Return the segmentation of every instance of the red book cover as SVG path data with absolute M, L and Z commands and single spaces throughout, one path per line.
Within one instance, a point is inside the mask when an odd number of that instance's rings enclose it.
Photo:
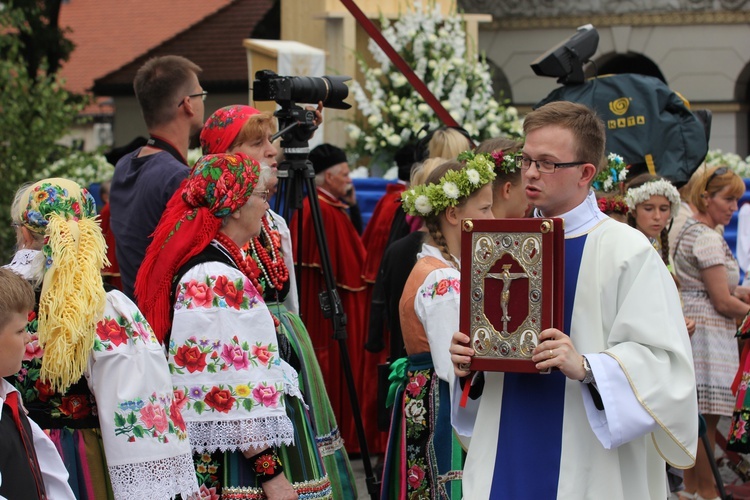
M 524 219 L 506 219 L 466 220 L 462 221 L 460 330 L 469 335 L 475 353 L 470 366 L 471 371 L 493 371 L 539 373 L 531 359 L 533 349 L 538 345 L 540 331 L 553 327 L 564 331 L 564 233 L 563 220 L 559 218 L 528 218 Z

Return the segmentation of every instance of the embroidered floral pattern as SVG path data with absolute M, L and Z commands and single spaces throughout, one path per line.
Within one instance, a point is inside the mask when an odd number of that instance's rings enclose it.
M 404 409 L 404 418 L 406 422 L 406 470 L 407 498 L 431 498 L 430 482 L 425 461 L 425 455 L 430 437 L 430 431 L 428 424 L 432 417 L 428 410 L 430 390 L 437 390 L 438 379 L 434 375 L 431 369 L 408 371 L 408 381 L 406 385 L 403 399 Z
M 79 421 L 74 425 L 80 425 L 80 420 L 96 417 L 97 413 L 96 403 L 88 388 L 86 380 L 82 378 L 79 382 L 73 385 L 63 394 L 54 391 L 48 382 L 40 378 L 40 372 L 44 353 L 37 340 L 38 318 L 36 312 L 30 312 L 26 329 L 31 335 L 32 340 L 26 347 L 21 368 L 12 381 L 15 387 L 21 394 L 32 419 L 47 426 L 51 425 L 50 421 L 55 420 L 55 427 L 63 427 L 67 422 Z M 93 420 L 91 426 L 97 425 Z
M 236 335 L 227 343 L 223 343 L 219 340 L 213 341 L 205 337 L 199 339 L 195 336 L 191 336 L 182 345 L 178 346 L 174 342 L 170 342 L 169 359 L 170 372 L 178 374 L 201 372 L 216 373 L 230 369 L 238 371 L 247 370 L 253 367 L 267 367 L 279 364 L 280 360 L 275 354 L 279 348 L 274 344 L 264 344 L 260 342 L 251 345 L 246 341 L 241 342 Z
M 114 412 L 115 436 L 125 436 L 129 442 L 134 442 L 138 439 L 151 438 L 163 443 L 167 443 L 171 434 L 181 441 L 187 438 L 186 426 L 175 398 L 171 395 L 159 396 L 153 392 L 146 402 L 140 398 L 122 402 L 118 405 L 120 410 Z
M 191 309 L 219 307 L 240 310 L 251 310 L 259 304 L 258 293 L 249 281 L 241 278 L 232 281 L 226 276 L 221 275 L 217 276 L 207 276 L 205 283 L 194 279 L 186 283 L 180 283 L 176 292 L 176 299 L 174 307 L 177 310 L 184 308 Z
M 236 385 L 220 384 L 215 386 L 197 385 L 191 387 L 175 388 L 175 393 L 188 394 L 184 404 L 185 410 L 191 410 L 199 414 L 207 411 L 223 413 L 227 413 L 233 409 L 243 409 L 250 412 L 255 406 L 262 406 L 272 408 L 278 408 L 281 404 L 281 397 L 283 393 L 283 383 L 269 384 L 263 381 L 256 384 L 249 383 Z
M 433 298 L 444 295 L 447 293 L 452 292 L 456 294 L 460 294 L 460 279 L 451 279 L 445 278 L 435 283 L 422 288 L 420 292 L 424 298 Z
M 101 320 L 97 324 L 96 332 L 97 336 L 94 342 L 94 351 L 111 351 L 121 345 L 129 342 L 136 343 L 140 341 L 144 343 L 158 343 L 157 339 L 145 318 L 138 310 L 133 315 L 131 320 L 122 316 L 112 317 L 106 316 Z

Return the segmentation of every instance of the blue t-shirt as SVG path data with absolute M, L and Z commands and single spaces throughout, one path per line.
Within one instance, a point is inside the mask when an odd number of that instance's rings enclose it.
M 188 176 L 189 168 L 165 151 L 138 158 L 139 150 L 125 156 L 117 163 L 112 181 L 110 198 L 111 226 L 115 236 L 116 254 L 120 269 L 124 293 L 134 300 L 134 287 L 137 272 L 143 260 L 152 235 L 168 202 L 183 180 Z

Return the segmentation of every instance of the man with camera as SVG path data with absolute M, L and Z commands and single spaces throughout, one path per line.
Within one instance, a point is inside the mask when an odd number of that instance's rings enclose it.
M 144 146 L 118 160 L 111 186 L 111 226 L 116 242 L 116 253 L 120 269 L 124 293 L 133 298 L 136 274 L 151 240 L 150 236 L 158 223 L 168 201 L 189 172 L 186 158 L 190 137 L 199 131 L 203 125 L 205 92 L 197 79 L 202 69 L 184 57 L 170 55 L 150 59 L 139 69 L 134 80 L 134 88 L 149 134 L 148 143 Z

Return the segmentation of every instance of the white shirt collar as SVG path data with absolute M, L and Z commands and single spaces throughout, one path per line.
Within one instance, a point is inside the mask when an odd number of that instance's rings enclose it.
M 40 252 L 39 250 L 25 249 L 20 249 L 15 254 L 10 264 L 5 265 L 4 267 L 13 271 L 20 275 L 27 280 L 31 280 L 35 278 L 34 273 L 32 268 L 32 264 L 35 258 Z
M 596 197 L 594 192 L 590 190 L 583 202 L 571 210 L 559 216 L 564 220 L 565 230 L 565 234 L 567 238 L 581 235 L 589 231 L 600 222 L 607 219 L 609 217 L 601 211 L 598 206 Z M 535 209 L 534 214 L 535 217 L 544 217 L 540 210 Z

